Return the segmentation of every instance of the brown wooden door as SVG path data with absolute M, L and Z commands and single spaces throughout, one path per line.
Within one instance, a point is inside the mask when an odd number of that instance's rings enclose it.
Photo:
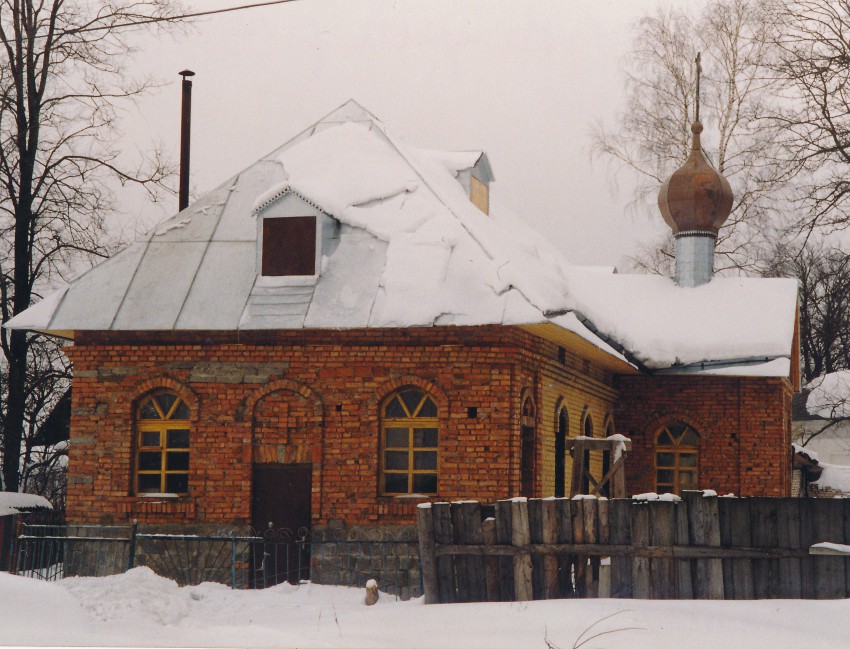
M 253 464 L 252 524 L 258 535 L 265 540 L 254 544 L 252 560 L 254 587 L 264 587 L 287 581 L 294 583 L 309 578 L 309 533 L 311 514 L 311 464 L 279 464 Z

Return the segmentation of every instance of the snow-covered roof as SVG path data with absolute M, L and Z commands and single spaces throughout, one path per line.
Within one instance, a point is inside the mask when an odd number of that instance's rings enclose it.
M 390 134 L 378 119 L 351 100 L 314 125 L 51 296 L 11 320 L 6 326 L 70 336 L 81 330 L 198 330 L 362 328 L 497 324 L 553 327 L 589 342 L 623 365 L 684 369 L 694 364 L 722 362 L 714 371 L 734 374 L 742 366 L 762 365 L 761 375 L 788 376 L 788 365 L 772 361 L 791 358 L 797 289 L 794 280 L 718 278 L 699 288 L 679 288 L 670 278 L 618 274 L 571 265 L 555 246 L 493 199 L 487 216 L 472 203 L 457 174 L 475 165 L 487 181 L 493 176 L 483 151 L 448 153 L 412 148 Z M 324 220 L 318 273 L 304 277 L 262 277 L 259 272 L 259 218 L 294 210 L 312 210 Z
M 0 516 L 14 515 L 26 511 L 36 509 L 53 509 L 51 503 L 45 498 L 39 495 L 14 492 L 6 492 L 0 491 Z

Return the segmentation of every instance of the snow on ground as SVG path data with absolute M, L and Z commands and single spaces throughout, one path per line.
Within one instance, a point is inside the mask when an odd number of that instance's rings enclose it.
M 181 588 L 144 568 L 137 568 L 123 575 L 101 578 L 71 578 L 51 583 L 0 573 L 0 645 L 177 646 L 396 648 L 462 647 L 466 649 L 546 649 L 546 640 L 560 649 L 570 649 L 581 635 L 613 631 L 583 645 L 587 649 L 639 649 L 723 648 L 774 649 L 807 647 L 846 648 L 850 632 L 850 600 L 814 601 L 769 600 L 741 602 L 698 602 L 631 600 L 558 600 L 524 603 L 425 605 L 419 600 L 401 603 L 384 594 L 376 606 L 365 607 L 363 589 L 305 584 L 298 586 L 283 585 L 262 591 L 233 591 L 217 583 Z

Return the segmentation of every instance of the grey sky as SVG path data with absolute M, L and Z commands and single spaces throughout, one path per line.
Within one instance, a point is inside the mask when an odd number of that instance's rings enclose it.
M 192 183 L 196 195 L 209 190 L 351 97 L 380 117 L 392 131 L 418 147 L 452 149 L 484 148 L 489 154 L 496 177 L 493 193 L 552 240 L 576 263 L 613 265 L 633 249 L 636 241 L 665 231 L 660 216 L 653 220 L 624 216 L 628 186 L 622 185 L 619 197 L 612 196 L 604 164 L 591 165 L 588 150 L 590 125 L 599 118 L 612 125 L 625 97 L 621 61 L 630 44 L 630 28 L 638 17 L 669 1 L 601 0 L 587 1 L 427 0 L 302 0 L 288 4 L 205 18 L 175 35 L 143 38 L 131 71 L 156 74 L 168 84 L 127 113 L 124 127 L 129 144 L 143 149 L 153 137 L 177 160 L 180 89 L 178 70 L 194 69 Z M 187 5 L 197 9 L 232 6 L 248 0 L 197 0 Z M 147 222 L 164 214 L 138 200 L 127 210 L 143 215 Z M 176 198 L 169 201 L 168 213 L 176 212 Z

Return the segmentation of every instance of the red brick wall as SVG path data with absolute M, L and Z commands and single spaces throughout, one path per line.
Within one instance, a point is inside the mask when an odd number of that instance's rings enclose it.
M 616 407 L 618 431 L 633 439 L 633 449 L 626 461 L 627 489 L 631 494 L 655 490 L 654 449 L 655 435 L 664 423 L 677 419 L 690 424 L 700 435 L 699 458 L 699 488 L 716 490 L 719 494 L 732 493 L 743 496 L 791 496 L 790 415 L 791 384 L 782 378 L 668 377 L 622 376 L 615 381 L 621 397 Z
M 416 384 L 429 390 L 438 404 L 440 420 L 440 475 L 438 499 L 475 498 L 489 502 L 510 496 L 518 489 L 519 477 L 514 418 L 524 381 L 514 378 L 519 346 L 528 344 L 532 337 L 518 330 L 482 327 L 356 332 L 293 332 L 240 335 L 239 340 L 222 335 L 83 334 L 67 352 L 74 364 L 71 467 L 68 501 L 69 520 L 95 522 L 134 518 L 151 523 L 177 522 L 194 518 L 212 524 L 245 524 L 250 521 L 251 462 L 312 462 L 313 524 L 342 520 L 349 524 L 412 523 L 415 501 L 378 496 L 379 402 L 397 387 Z M 190 496 L 176 503 L 153 505 L 133 496 L 133 411 L 140 396 L 160 386 L 176 390 L 192 407 Z M 477 418 L 468 418 L 468 407 L 477 407 Z M 201 339 L 205 344 L 186 344 Z
M 312 463 L 312 524 L 408 524 L 414 521 L 415 500 L 379 496 L 379 403 L 392 391 L 407 384 L 426 388 L 438 403 L 440 423 L 439 492 L 434 500 L 477 499 L 487 503 L 518 494 L 520 485 L 519 412 L 521 395 L 533 394 L 537 407 L 536 496 L 554 493 L 553 429 L 557 404 L 569 404 L 570 437 L 579 432 L 582 409 L 592 412 L 598 430 L 612 413 L 617 431 L 633 436 L 635 449 L 627 466 L 629 487 L 634 493 L 653 489 L 652 454 L 644 447 L 651 431 L 665 415 L 687 414 L 703 437 L 701 456 L 705 487 L 751 495 L 784 495 L 791 485 L 787 454 L 789 393 L 786 381 L 757 379 L 615 377 L 569 352 L 565 363 L 558 360 L 558 347 L 521 330 L 502 327 L 437 327 L 420 329 L 318 332 L 81 333 L 67 352 L 75 367 L 67 519 L 78 522 L 120 522 L 135 518 L 144 523 L 160 524 L 196 521 L 211 525 L 245 525 L 251 521 L 252 462 Z M 133 496 L 134 408 L 141 396 L 161 386 L 177 391 L 192 408 L 190 495 L 177 501 L 154 504 Z M 468 408 L 477 408 L 477 417 L 468 417 Z

